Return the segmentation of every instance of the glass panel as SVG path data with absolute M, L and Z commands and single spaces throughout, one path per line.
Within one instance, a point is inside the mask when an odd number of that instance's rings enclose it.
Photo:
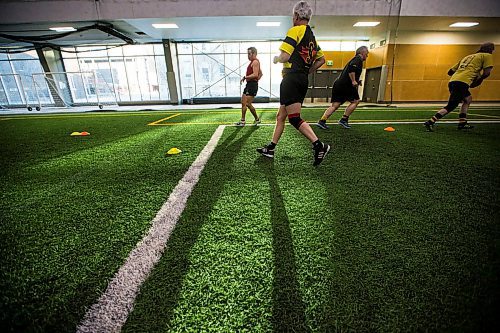
M 261 70 L 263 75 L 259 83 L 259 89 L 257 95 L 260 96 L 265 96 L 270 97 L 271 87 L 271 66 L 273 66 L 271 60 L 270 56 L 267 52 L 267 54 L 262 54 L 258 56 L 260 62 Z
M 270 53 L 270 43 L 268 42 L 242 42 L 240 45 L 240 53 L 247 54 L 247 49 L 250 47 L 255 47 L 257 50 L 258 54 L 269 53 Z
M 61 48 L 63 58 L 66 59 L 72 58 L 76 58 L 75 48 L 73 47 L 64 47 L 66 48 Z
M 210 57 L 205 55 L 195 55 L 194 58 L 196 81 L 196 97 L 218 97 L 225 96 L 225 84 L 224 79 L 225 69 L 223 63 L 223 55 L 211 55 Z
M 108 56 L 112 57 L 114 56 L 118 56 L 122 57 L 123 55 L 123 47 L 112 47 L 107 50 L 108 54 Z
M 159 83 L 159 95 L 160 95 L 159 99 L 162 100 L 170 100 L 169 90 L 168 87 L 167 78 L 166 71 L 167 73 L 166 64 L 163 56 L 157 56 L 156 58 L 155 56 L 156 63 L 156 67 Z
M 140 60 L 140 58 L 134 57 L 125 57 L 125 67 L 127 75 L 129 87 L 129 91 L 131 96 L 131 101 L 140 101 L 144 100 L 143 96 L 147 94 L 147 87 L 144 87 L 141 81 L 141 78 L 144 74 L 141 75 L 141 68 L 143 64 Z
M 8 60 L 7 53 L 1 53 L 0 51 L 0 61 L 3 60 Z M 0 88 L 1 90 L 1 86 Z
M 154 44 L 153 46 L 154 50 L 154 54 L 157 55 L 164 55 L 164 51 L 163 44 Z
M 0 62 L 0 78 L 2 81 L 8 103 L 6 104 L 15 105 L 22 105 L 24 100 L 21 96 L 22 92 L 20 90 L 18 86 L 18 81 L 19 79 L 17 74 L 12 75 L 12 71 L 9 62 Z
M 229 53 L 240 53 L 241 48 L 239 42 L 236 42 L 232 43 L 224 43 L 224 49 L 226 54 Z
M 242 76 L 239 61 L 239 54 L 225 54 L 226 76 L 227 74 L 226 80 L 226 84 L 227 96 L 241 96 L 245 83 L 243 83 L 243 87 L 240 83 L 240 80 Z M 241 67 L 246 70 L 245 62 Z
M 123 47 L 123 50 L 124 56 L 129 56 L 148 55 L 152 55 L 154 54 L 152 45 L 128 45 Z
M 193 52 L 191 43 L 177 43 L 177 50 L 178 54 L 192 54 L 192 52 Z
M 184 99 L 188 99 L 192 98 L 195 94 L 195 83 L 194 76 L 193 59 L 193 55 L 180 55 L 178 56 L 180 75 L 180 80 L 179 84 L 181 85 L 182 97 Z
M 12 64 L 16 73 L 20 74 L 20 77 L 22 85 L 21 89 L 23 89 L 29 104 L 30 103 L 32 104 L 37 102 L 36 92 L 35 91 L 32 78 L 32 74 L 37 73 L 42 73 L 43 70 L 38 60 L 20 60 L 18 61 L 13 61 Z M 41 86 L 46 88 L 46 85 Z
M 193 53 L 196 54 L 221 53 L 220 54 L 224 53 L 224 50 L 223 43 L 193 43 Z
M 124 62 L 124 58 L 111 58 L 110 67 L 111 65 L 111 72 L 114 83 L 114 88 L 117 95 L 118 101 L 130 101 L 130 96 L 129 92 L 127 76 Z
M 14 53 L 10 54 L 10 59 L 13 60 L 31 60 L 35 59 L 38 60 L 38 56 L 36 52 L 37 51 L 31 50 L 33 51 L 28 51 L 21 53 Z
M 77 59 L 64 59 L 64 66 L 66 71 L 69 72 L 79 72 L 80 70 L 79 64 Z

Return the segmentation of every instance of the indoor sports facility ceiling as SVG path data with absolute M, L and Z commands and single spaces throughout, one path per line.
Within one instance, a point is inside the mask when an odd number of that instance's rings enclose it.
M 241 16 L 235 17 L 187 17 L 163 18 L 130 19 L 106 21 L 99 21 L 111 24 L 114 28 L 137 43 L 157 42 L 166 39 L 181 41 L 278 40 L 282 39 L 291 24 L 291 18 L 286 16 Z M 392 18 L 380 16 L 370 18 L 351 16 L 325 16 L 317 15 L 312 18 L 311 24 L 319 40 L 365 40 L 384 39 L 390 28 L 402 31 L 425 32 L 464 32 L 500 34 L 500 18 L 482 17 L 406 17 Z M 88 22 L 58 22 L 45 22 L 14 24 L 0 24 L 0 33 L 18 36 L 37 36 L 57 33 L 48 29 L 55 26 L 70 26 L 78 28 L 94 24 L 96 21 Z M 63 38 L 50 41 L 57 45 L 110 44 L 123 42 L 120 39 L 101 31 L 93 29 L 72 34 Z M 477 21 L 479 25 L 468 28 L 452 28 L 448 25 L 458 21 Z M 357 21 L 379 21 L 379 25 L 375 27 L 352 27 Z M 156 29 L 151 25 L 158 23 L 177 23 L 178 29 Z M 24 44 L 0 37 L 0 46 L 15 46 Z M 257 27 L 256 22 L 279 22 L 281 26 L 273 27 Z

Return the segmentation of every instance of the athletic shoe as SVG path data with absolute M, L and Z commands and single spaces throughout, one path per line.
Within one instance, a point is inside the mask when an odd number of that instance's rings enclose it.
M 318 148 L 319 149 L 314 149 L 314 159 L 313 166 L 317 166 L 325 159 L 327 155 L 330 150 L 331 146 L 329 144 L 323 143 L 322 142 L 322 147 Z
M 275 157 L 274 156 L 274 147 L 273 149 L 269 148 L 270 146 L 270 144 L 268 144 L 261 148 L 256 148 L 257 152 L 264 156 L 271 158 Z
M 245 121 L 237 121 L 239 122 L 235 123 L 236 126 L 240 126 L 241 127 L 245 126 Z
M 464 124 L 458 124 L 458 125 L 457 129 L 460 130 L 467 130 L 472 129 L 475 127 L 466 123 L 462 123 Z
M 429 121 L 424 122 L 424 124 L 423 124 L 428 132 L 433 132 L 434 130 L 434 124 L 432 123 L 428 120 Z
M 351 127 L 348 123 L 348 121 L 346 120 L 340 119 L 338 122 L 341 126 L 347 129 L 350 129 Z
M 260 118 L 256 120 L 255 120 L 253 124 L 256 126 L 261 123 L 261 119 Z
M 320 128 L 324 130 L 328 129 L 330 127 L 326 125 L 326 120 L 319 120 L 316 125 Z

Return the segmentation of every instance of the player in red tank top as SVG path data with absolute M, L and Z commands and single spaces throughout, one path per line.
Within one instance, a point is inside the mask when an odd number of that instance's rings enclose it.
M 235 124 L 238 126 L 245 126 L 245 119 L 247 108 L 248 108 L 254 117 L 254 124 L 256 125 L 260 123 L 260 120 L 252 104 L 253 100 L 257 93 L 258 89 L 258 81 L 262 76 L 262 72 L 260 68 L 260 63 L 257 57 L 257 50 L 254 46 L 247 49 L 248 59 L 251 61 L 247 68 L 246 75 L 241 79 L 240 84 L 242 84 L 245 80 L 247 83 L 243 92 L 241 100 L 242 107 L 241 116 L 241 120 Z

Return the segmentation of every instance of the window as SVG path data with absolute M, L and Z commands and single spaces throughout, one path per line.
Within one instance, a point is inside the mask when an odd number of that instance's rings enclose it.
M 78 47 L 69 49 L 77 52 L 75 56 L 65 56 L 69 53 L 63 53 L 63 58 L 66 69 L 80 73 L 79 78 L 75 76 L 72 81 L 72 94 L 76 103 L 84 103 L 94 100 L 98 94 L 101 101 L 114 101 L 115 97 L 117 101 L 157 101 L 170 99 L 166 75 L 166 68 L 162 44 L 150 44 L 148 45 L 128 45 L 121 47 Z M 96 77 L 94 79 L 87 77 L 87 73 L 95 73 Z
M 36 51 L 28 51 L 26 52 L 11 54 L 0 54 L 0 101 L 1 105 L 10 106 L 38 106 L 39 103 L 46 104 L 52 104 L 53 102 L 51 95 L 48 88 L 47 82 L 39 77 L 32 74 L 43 73 Z

